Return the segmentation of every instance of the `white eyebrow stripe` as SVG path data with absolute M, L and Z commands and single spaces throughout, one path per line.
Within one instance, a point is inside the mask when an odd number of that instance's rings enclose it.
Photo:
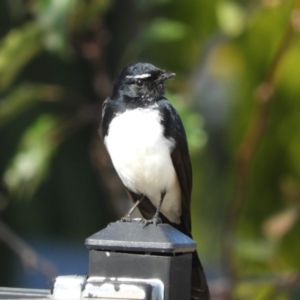
M 130 78 L 141 79 L 151 77 L 151 74 L 147 73 L 144 73 L 144 74 L 132 76 L 130 75 L 126 76 L 126 78 Z

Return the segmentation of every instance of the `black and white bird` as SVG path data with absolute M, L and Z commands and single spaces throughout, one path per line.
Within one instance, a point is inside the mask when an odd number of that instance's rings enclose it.
M 141 213 L 147 222 L 156 224 L 160 222 L 168 223 L 185 234 L 191 237 L 191 219 L 190 208 L 192 184 L 192 172 L 186 135 L 180 117 L 169 101 L 164 97 L 165 81 L 176 75 L 160 69 L 148 63 L 135 63 L 123 69 L 114 83 L 112 95 L 104 102 L 102 110 L 102 119 L 100 132 L 112 161 L 114 167 L 126 188 L 130 197 L 136 203 L 123 220 L 130 221 L 133 210 L 138 206 Z M 196 251 L 193 258 L 192 276 L 191 299 L 210 299 L 206 278 Z

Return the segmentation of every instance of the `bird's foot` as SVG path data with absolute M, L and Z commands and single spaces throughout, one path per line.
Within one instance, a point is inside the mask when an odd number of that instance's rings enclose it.
M 147 220 L 140 218 L 131 218 L 130 216 L 126 215 L 126 216 L 121 218 L 118 222 L 142 222 Z
M 145 220 L 143 221 L 144 227 L 148 226 L 148 225 L 152 224 L 156 226 L 157 226 L 157 225 L 162 223 L 162 220 L 160 218 L 156 217 L 152 218 L 154 219 L 149 220 Z
M 130 216 L 131 215 L 127 215 L 123 217 L 117 222 L 132 222 L 132 220 Z

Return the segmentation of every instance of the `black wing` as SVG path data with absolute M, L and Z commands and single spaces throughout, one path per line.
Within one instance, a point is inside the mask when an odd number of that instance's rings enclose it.
M 158 103 L 161 112 L 163 117 L 162 121 L 165 129 L 164 135 L 168 138 L 175 140 L 175 146 L 171 154 L 172 161 L 176 172 L 180 187 L 181 191 L 181 200 L 182 208 L 181 223 L 178 227 L 178 229 L 186 234 L 191 235 L 191 225 L 190 206 L 191 202 L 192 182 L 192 171 L 188 147 L 186 135 L 182 122 L 177 112 L 170 102 L 165 99 L 161 99 Z
M 182 207 L 181 224 L 178 225 L 173 223 L 171 225 L 191 237 L 191 219 L 190 210 L 192 186 L 192 171 L 188 147 L 186 135 L 182 122 L 178 114 L 172 105 L 165 99 L 158 102 L 163 115 L 163 122 L 165 129 L 165 136 L 175 141 L 175 146 L 171 154 L 172 160 L 177 176 L 181 190 L 181 199 Z M 191 299 L 205 300 L 209 300 L 210 296 L 206 278 L 203 268 L 196 251 L 193 254 L 192 263 L 191 286 Z M 162 217 L 163 222 L 171 223 L 164 217 Z

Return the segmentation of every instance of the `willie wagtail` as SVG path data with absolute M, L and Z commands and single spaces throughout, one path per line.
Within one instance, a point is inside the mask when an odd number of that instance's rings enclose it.
M 135 205 L 122 220 L 130 222 L 131 214 L 137 206 L 147 223 L 168 223 L 185 234 L 191 237 L 191 221 L 190 208 L 192 184 L 192 172 L 186 136 L 180 117 L 174 108 L 164 96 L 165 81 L 176 75 L 160 69 L 148 63 L 135 63 L 123 69 L 114 83 L 112 95 L 104 102 L 102 110 L 102 119 L 100 132 L 115 168 Z M 210 299 L 207 283 L 204 272 L 196 251 L 193 253 L 191 299 Z

